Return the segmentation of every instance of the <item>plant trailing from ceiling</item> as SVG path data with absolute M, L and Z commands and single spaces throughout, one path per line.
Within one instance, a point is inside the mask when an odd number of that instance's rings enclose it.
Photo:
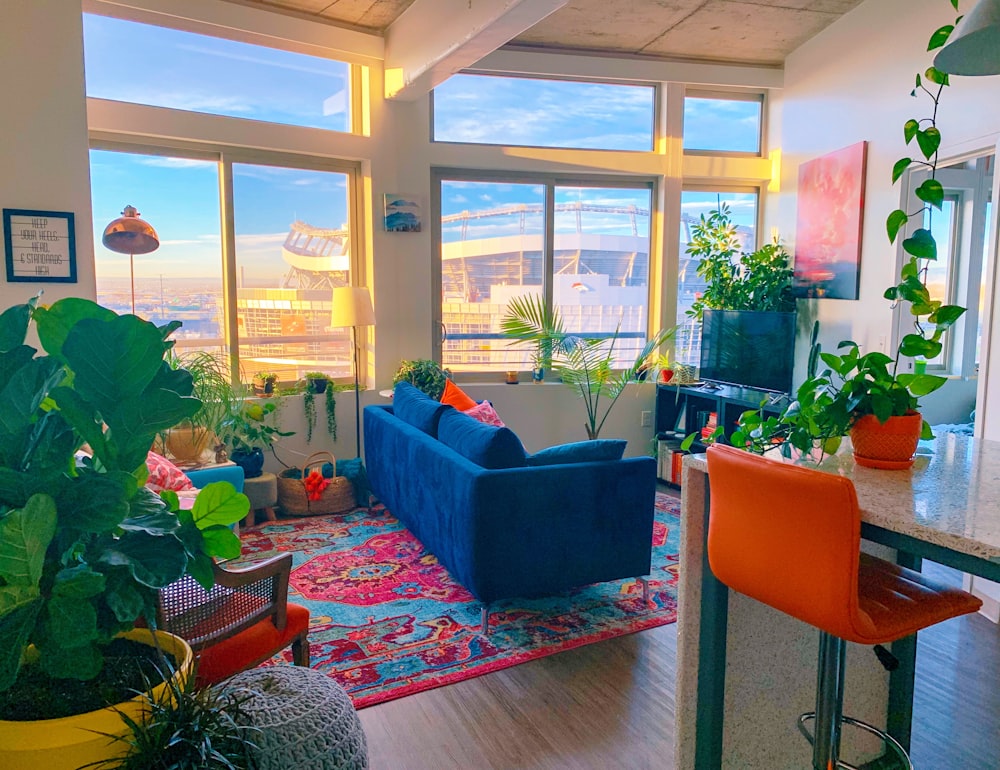
M 880 423 L 919 412 L 919 399 L 941 388 L 947 378 L 930 374 L 900 372 L 900 366 L 906 358 L 921 357 L 931 359 L 941 354 L 943 336 L 966 311 L 963 307 L 946 304 L 932 296 L 927 285 L 928 264 L 937 259 L 937 246 L 930 228 L 930 218 L 943 206 L 944 190 L 936 177 L 941 136 L 938 126 L 938 113 L 943 90 L 949 85 L 949 76 L 932 66 L 916 78 L 911 96 L 931 99 L 930 115 L 924 119 L 909 118 L 902 128 L 906 145 L 915 147 L 920 155 L 903 157 L 894 163 L 891 182 L 895 184 L 909 168 L 923 169 L 927 176 L 914 191 L 921 204 L 915 211 L 895 210 L 887 217 L 886 228 L 890 243 L 895 244 L 901 236 L 904 261 L 896 283 L 885 290 L 884 297 L 892 303 L 905 302 L 913 322 L 912 330 L 903 336 L 892 356 L 878 351 L 862 353 L 858 344 L 850 340 L 839 343 L 837 353 L 818 353 L 827 368 L 818 374 L 812 372 L 796 393 L 796 398 L 777 421 L 750 414 L 741 419 L 743 427 L 736 439 L 748 441 L 756 449 L 766 449 L 783 439 L 805 453 L 819 446 L 822 452 L 832 450 L 840 437 L 848 434 L 863 417 L 872 416 Z M 955 26 L 951 23 L 936 30 L 929 40 L 927 51 L 944 46 Z M 934 437 L 926 421 L 922 422 L 920 438 Z M 917 227 L 908 232 L 908 225 L 916 221 Z M 958 0 L 948 0 L 957 11 Z
M 180 510 L 176 492 L 155 495 L 143 485 L 149 475 L 145 459 L 157 433 L 196 414 L 202 405 L 194 396 L 191 373 L 168 365 L 169 335 L 181 325 L 177 321 L 158 327 L 133 315 L 121 316 L 86 299 L 67 298 L 45 308 L 33 301 L 9 308 L 0 315 L 0 399 L 4 406 L 0 426 L 0 657 L 0 692 L 12 687 L 25 663 L 50 678 L 89 680 L 101 672 L 104 649 L 119 632 L 132 628 L 139 617 L 155 618 L 157 591 L 188 573 L 207 588 L 213 584 L 212 559 L 238 557 L 241 544 L 229 525 L 245 517 L 250 502 L 225 481 L 205 486 L 190 511 Z M 24 342 L 33 321 L 44 355 Z M 91 454 L 77 454 L 86 442 Z
M 632 362 L 621 369 L 620 354 L 615 350 L 619 342 L 620 328 L 609 336 L 586 338 L 565 333 L 563 322 L 557 308 L 544 308 L 542 299 L 535 293 L 514 298 L 508 305 L 501 320 L 501 329 L 517 343 L 530 342 L 544 348 L 545 353 L 557 376 L 580 396 L 586 408 L 587 418 L 584 426 L 588 439 L 596 439 L 613 407 L 629 383 L 639 380 L 654 352 L 673 336 L 675 329 L 662 330 L 650 336 Z
M 699 221 L 692 229 L 692 237 L 686 253 L 698 260 L 697 273 L 707 283 L 704 291 L 693 303 L 687 314 L 700 321 L 704 309 L 794 312 L 797 306 L 792 291 L 792 277 L 791 258 L 778 240 L 749 253 L 739 253 L 740 241 L 727 204 L 720 204 L 717 209 L 701 216 Z

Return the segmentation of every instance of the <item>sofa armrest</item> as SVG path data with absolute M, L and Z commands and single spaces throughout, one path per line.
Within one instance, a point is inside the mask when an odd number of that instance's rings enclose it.
M 202 488 L 210 483 L 218 481 L 228 481 L 234 486 L 237 492 L 242 492 L 244 484 L 244 473 L 241 467 L 234 464 L 185 471 L 195 488 Z

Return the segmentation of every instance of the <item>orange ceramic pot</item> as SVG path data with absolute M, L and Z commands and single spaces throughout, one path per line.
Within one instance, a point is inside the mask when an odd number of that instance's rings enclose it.
M 867 415 L 858 420 L 851 429 L 851 438 L 855 461 L 862 466 L 884 469 L 905 469 L 911 467 L 922 429 L 922 415 L 916 411 L 906 415 L 890 417 L 885 423 L 880 423 L 874 415 Z

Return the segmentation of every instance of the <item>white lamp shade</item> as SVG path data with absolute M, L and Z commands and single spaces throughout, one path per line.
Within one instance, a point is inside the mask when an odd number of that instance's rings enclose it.
M 330 326 L 336 328 L 342 327 L 369 326 L 375 324 L 375 317 L 369 292 L 366 287 L 337 287 L 332 290 L 332 310 Z
M 949 74 L 974 76 L 1000 74 L 1000 0 L 981 0 L 978 4 L 964 17 L 952 34 L 948 43 L 939 51 L 934 60 L 934 67 Z

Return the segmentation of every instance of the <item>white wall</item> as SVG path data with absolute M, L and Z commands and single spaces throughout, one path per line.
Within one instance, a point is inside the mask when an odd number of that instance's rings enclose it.
M 881 292 L 894 283 L 896 252 L 886 239 L 885 217 L 901 204 L 899 186 L 891 186 L 891 167 L 898 158 L 918 153 L 905 147 L 901 130 L 906 120 L 930 115 L 931 100 L 910 97 L 915 75 L 930 66 L 933 56 L 925 48 L 932 31 L 954 21 L 955 14 L 948 0 L 867 0 L 789 56 L 785 66 L 785 89 L 775 101 L 782 114 L 771 125 L 781 127 L 781 134 L 772 134 L 772 142 L 783 150 L 780 192 L 767 198 L 765 217 L 768 225 L 778 227 L 783 237 L 794 247 L 798 169 L 802 162 L 864 140 L 869 142 L 862 253 L 861 301 L 826 300 L 803 302 L 820 319 L 823 348 L 831 351 L 839 340 L 854 339 L 867 350 L 878 349 L 881 338 L 892 345 L 893 315 Z M 992 150 L 1000 131 L 1000 78 L 955 77 L 944 93 L 938 119 L 943 138 L 941 160 L 976 151 Z M 957 384 L 954 399 L 946 385 L 936 401 L 944 406 L 966 400 L 968 385 Z M 928 403 L 930 421 L 953 421 L 945 410 L 936 415 L 932 398 Z M 961 0 L 964 10 L 971 6 L 971 0 Z
M 0 47 L 0 93 L 4 107 L 0 130 L 0 207 L 74 213 L 78 283 L 7 283 L 5 267 L 0 266 L 0 308 L 24 301 L 44 288 L 43 302 L 48 303 L 65 296 L 95 297 L 92 223 L 80 0 L 5 0 L 2 7 L 2 43 Z

